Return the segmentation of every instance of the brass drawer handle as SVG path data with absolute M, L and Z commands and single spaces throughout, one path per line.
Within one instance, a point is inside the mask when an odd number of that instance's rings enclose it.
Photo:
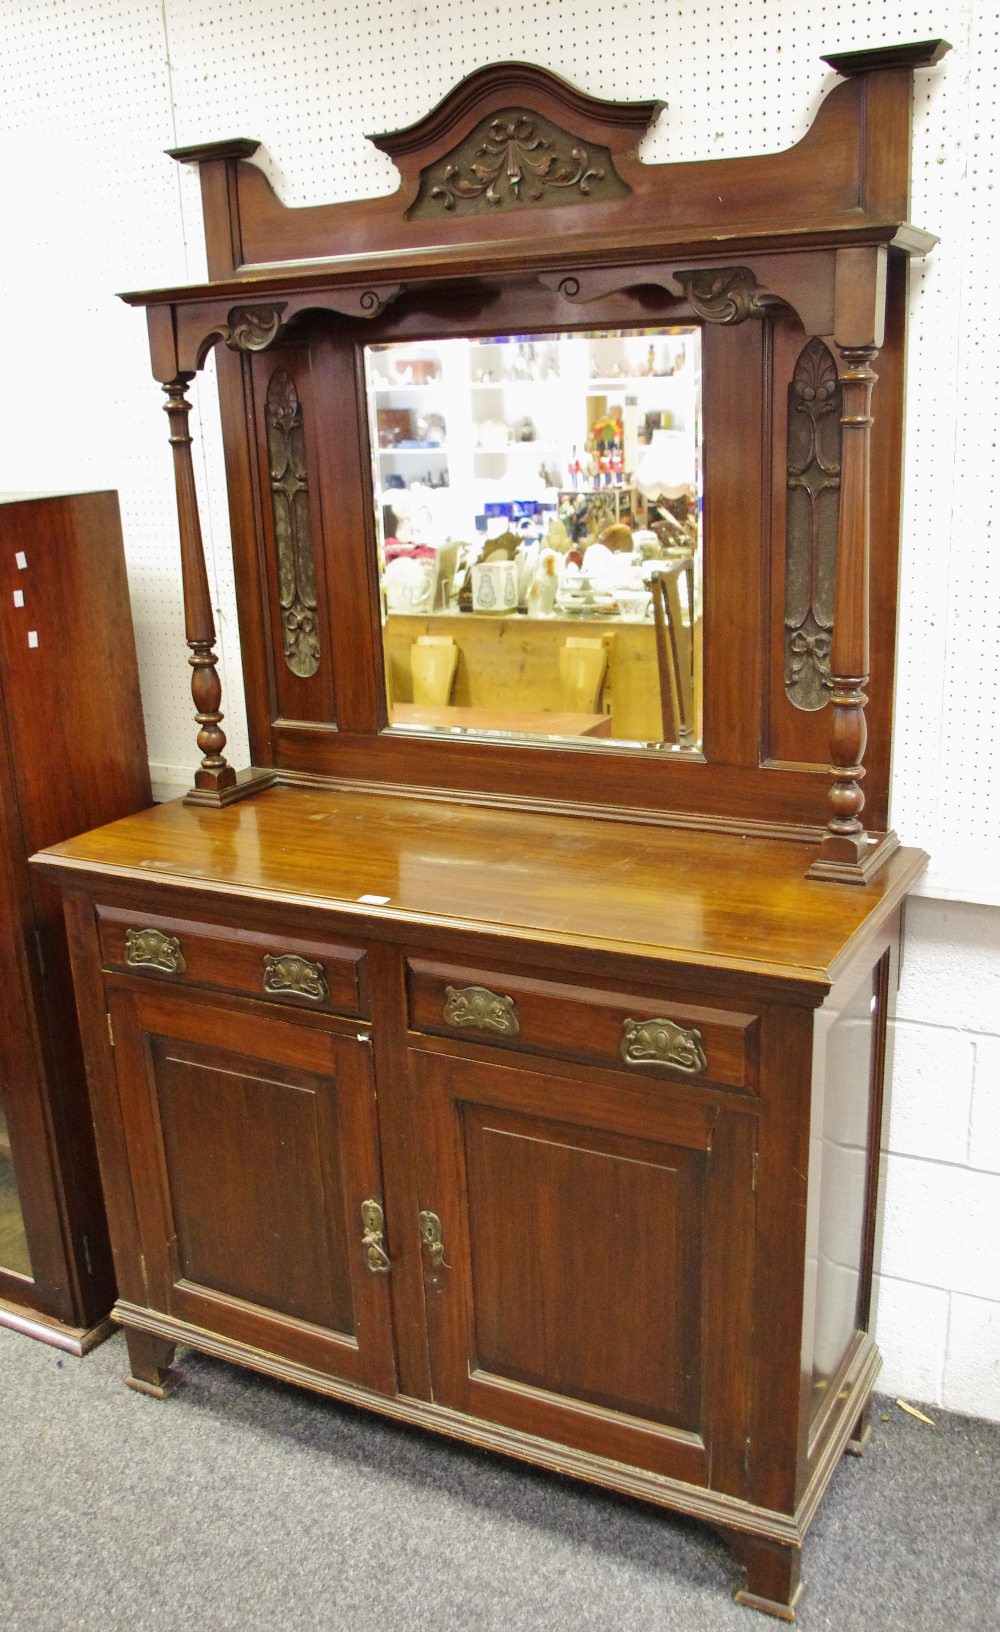
M 171 974 L 182 974 L 187 966 L 177 937 L 168 936 L 153 928 L 142 929 L 127 928 L 125 936 L 125 963 L 130 968 L 155 968 Z
M 266 954 L 263 959 L 263 990 L 270 995 L 293 994 L 314 1002 L 327 1002 L 331 995 L 322 964 L 310 961 L 290 953 L 276 955 Z
M 505 1036 L 517 1036 L 520 1030 L 513 997 L 495 993 L 484 987 L 474 985 L 459 989 L 448 985 L 445 989 L 444 1019 L 447 1024 L 456 1028 L 471 1027 L 475 1029 L 495 1032 Z
M 391 1266 L 384 1242 L 384 1214 L 381 1205 L 371 1198 L 361 1202 L 361 1209 L 363 1228 L 362 1244 L 368 1269 L 374 1273 L 388 1273 Z
M 691 1075 L 700 1074 L 708 1068 L 701 1033 L 695 1029 L 686 1030 L 667 1018 L 654 1018 L 640 1021 L 629 1018 L 624 1020 L 621 1047 L 622 1058 L 628 1065 L 652 1065 L 672 1068 Z
M 443 1228 L 439 1216 L 430 1211 L 420 1211 L 418 1220 L 422 1245 L 426 1251 L 434 1269 L 451 1268 L 445 1259 L 445 1249 L 443 1241 Z

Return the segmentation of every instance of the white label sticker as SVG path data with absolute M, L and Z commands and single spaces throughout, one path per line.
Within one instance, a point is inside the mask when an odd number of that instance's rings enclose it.
M 30 648 L 37 648 L 39 644 L 39 638 L 36 630 L 32 630 L 28 632 L 27 643 Z
M 391 898 L 387 896 L 372 894 L 363 894 L 357 898 L 358 904 L 384 905 L 388 903 Z
M 21 570 L 27 570 L 27 563 L 26 554 L 21 551 L 17 551 L 15 557 L 16 566 Z
M 14 606 L 19 608 L 24 606 L 24 592 L 16 589 L 13 593 L 13 600 Z

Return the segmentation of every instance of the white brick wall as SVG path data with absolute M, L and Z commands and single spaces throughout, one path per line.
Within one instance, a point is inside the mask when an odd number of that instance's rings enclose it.
M 991 907 L 918 899 L 910 902 L 894 1038 L 894 1066 L 885 1138 L 888 1154 L 875 1329 L 886 1361 L 880 1385 L 889 1392 L 1000 1420 L 1000 1036 L 1000 912 Z

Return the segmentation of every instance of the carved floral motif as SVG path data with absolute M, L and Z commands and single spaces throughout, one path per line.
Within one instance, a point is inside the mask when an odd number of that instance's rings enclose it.
M 285 305 L 262 305 L 257 307 L 234 308 L 229 314 L 229 324 L 223 335 L 226 346 L 231 350 L 254 352 L 266 350 L 276 339 L 281 329 L 281 320 Z
M 829 701 L 829 682 L 836 585 L 837 543 L 841 478 L 841 394 L 834 358 L 821 340 L 813 338 L 798 357 L 789 391 L 787 445 L 787 502 L 785 592 L 785 692 L 792 704 L 805 711 L 817 711 Z
M 304 440 L 301 408 L 294 383 L 285 369 L 277 369 L 270 379 L 266 400 L 265 415 L 284 652 L 287 667 L 300 678 L 308 678 L 318 671 L 321 655 Z
M 501 111 L 479 124 L 456 149 L 423 172 L 420 194 L 410 213 L 416 216 L 500 208 L 622 197 L 630 191 L 616 173 L 608 149 L 585 144 L 536 113 L 513 109 Z
M 737 324 L 775 303 L 774 298 L 760 290 L 754 273 L 748 267 L 732 267 L 678 271 L 675 275 L 695 313 L 706 322 L 718 324 Z

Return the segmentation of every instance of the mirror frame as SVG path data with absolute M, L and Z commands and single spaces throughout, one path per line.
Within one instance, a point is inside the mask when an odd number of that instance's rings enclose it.
M 601 102 L 537 66 L 510 63 L 477 70 L 412 127 L 370 139 L 398 165 L 400 187 L 383 199 L 286 209 L 251 158 L 258 144 L 244 139 L 172 151 L 200 168 L 210 282 L 123 297 L 147 308 L 154 375 L 166 391 L 177 482 L 187 633 L 202 760 L 190 800 L 216 806 L 283 777 L 324 779 L 532 809 L 558 809 L 819 842 L 812 876 L 865 883 L 897 845 L 887 819 L 898 554 L 907 260 L 936 241 L 907 223 L 913 70 L 936 63 L 948 46 L 934 41 L 825 58 L 839 76 L 804 139 L 780 155 L 665 165 L 641 163 L 635 149 L 662 104 Z M 432 334 L 625 326 L 632 321 L 703 324 L 705 471 L 705 758 L 678 762 L 630 747 L 595 754 L 552 744 L 437 740 L 386 730 L 385 698 L 372 657 L 377 588 L 360 349 L 373 340 Z M 785 696 L 781 633 L 789 401 L 796 361 L 813 338 L 827 346 L 839 384 L 842 445 L 829 705 L 815 716 L 794 709 Z M 291 367 L 299 385 L 311 478 L 310 515 L 331 660 L 314 694 L 334 699 L 333 719 L 305 701 L 288 714 L 275 615 L 263 401 L 275 367 Z M 193 482 L 186 389 L 212 349 L 217 348 L 244 667 L 255 772 L 239 779 L 225 760 L 214 631 Z M 547 162 L 531 169 L 539 141 Z

